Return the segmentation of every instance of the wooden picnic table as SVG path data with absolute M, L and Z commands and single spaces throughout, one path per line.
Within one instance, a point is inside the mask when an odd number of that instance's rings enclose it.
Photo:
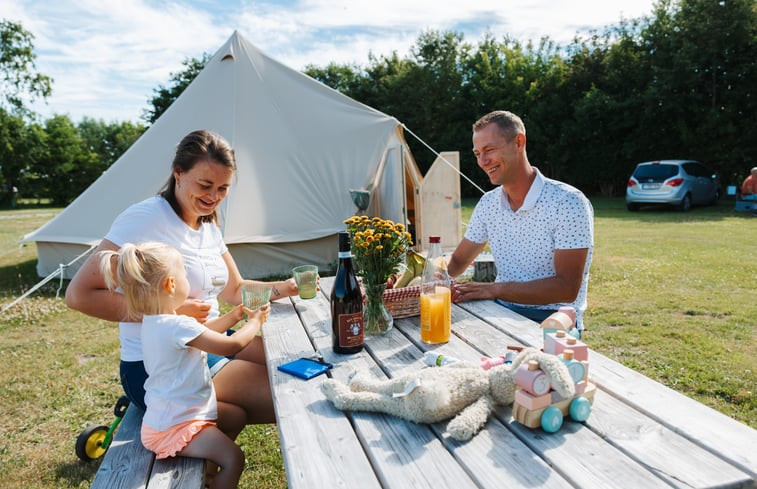
M 333 278 L 321 279 L 322 294 L 308 301 L 295 298 L 274 302 L 263 335 L 288 485 L 292 488 L 443 488 L 566 487 L 599 488 L 711 487 L 754 487 L 757 479 L 757 431 L 591 350 L 589 357 L 589 374 L 598 386 L 590 417 L 584 424 L 566 419 L 561 430 L 552 434 L 522 426 L 511 418 L 511 407 L 498 408 L 481 432 L 468 442 L 457 442 L 444 432 L 446 423 L 416 424 L 388 415 L 336 410 L 320 391 L 325 375 L 305 381 L 275 369 L 280 364 L 318 352 L 335 366 L 327 375 L 346 383 L 354 371 L 367 371 L 377 378 L 393 377 L 424 368 L 423 351 L 432 350 L 464 360 L 478 362 L 481 356 L 500 356 L 509 344 L 542 347 L 541 331 L 535 323 L 491 301 L 473 301 L 452 306 L 452 336 L 448 344 L 430 346 L 420 342 L 418 317 L 396 319 L 392 330 L 383 337 L 367 337 L 364 351 L 353 355 L 334 354 L 331 347 L 331 326 L 328 298 Z

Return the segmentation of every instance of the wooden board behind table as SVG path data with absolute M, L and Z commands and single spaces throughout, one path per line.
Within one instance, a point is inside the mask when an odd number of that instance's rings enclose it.
M 307 488 L 317 484 L 323 487 L 352 487 L 357 479 L 361 482 L 361 487 L 376 488 L 380 486 L 358 439 L 347 418 L 324 399 L 320 391 L 318 378 L 307 381 L 277 370 L 277 366 L 300 357 L 313 355 L 314 350 L 309 338 L 302 327 L 290 299 L 272 302 L 272 310 L 268 320 L 264 325 L 263 332 L 267 363 L 274 401 L 283 457 L 289 488 Z
M 596 382 L 600 390 L 619 399 L 645 416 L 658 422 L 668 429 L 687 439 L 702 450 L 712 452 L 722 459 L 736 466 L 753 478 L 757 477 L 757 431 L 600 354 L 592 350 L 590 354 L 589 374 Z M 541 331 L 533 322 L 521 317 L 492 301 L 471 301 L 459 304 L 459 306 L 524 344 L 541 348 L 543 343 Z M 591 347 L 591 332 L 587 331 L 586 340 Z M 699 470 L 708 470 L 699 464 Z

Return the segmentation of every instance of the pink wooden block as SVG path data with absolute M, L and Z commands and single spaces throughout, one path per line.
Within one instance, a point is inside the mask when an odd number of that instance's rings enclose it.
M 546 353 L 555 355 L 561 352 L 556 352 L 556 344 L 558 340 L 562 340 L 564 342 L 567 338 L 567 333 L 561 329 L 556 331 L 547 333 L 544 339 L 544 346 L 543 351 Z
M 565 338 L 556 338 L 554 347 L 555 349 L 554 354 L 557 355 L 568 349 L 572 349 L 574 353 L 574 358 L 579 361 L 588 361 L 588 346 L 580 340 L 567 335 Z M 546 349 L 546 342 L 545 347 Z
M 532 360 L 527 363 L 521 364 L 519 368 L 515 371 L 514 379 L 516 384 L 520 387 L 537 396 L 545 395 L 550 389 L 550 381 L 544 372 L 539 369 L 538 361 Z
M 573 326 L 573 321 L 569 315 L 563 312 L 555 312 L 542 321 L 541 328 L 561 329 L 567 331 Z
M 551 397 L 550 393 L 539 396 L 534 396 L 522 389 L 518 389 L 515 393 L 514 402 L 525 407 L 527 410 L 534 410 L 544 408 L 551 404 Z

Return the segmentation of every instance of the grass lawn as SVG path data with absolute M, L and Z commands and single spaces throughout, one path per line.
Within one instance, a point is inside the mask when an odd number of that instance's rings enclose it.
M 677 390 L 757 429 L 757 357 L 757 295 L 757 219 L 732 212 L 732 201 L 709 208 L 696 208 L 687 214 L 658 210 L 626 211 L 623 199 L 592 199 L 595 209 L 595 249 L 589 293 L 586 340 L 593 348 Z M 58 283 L 54 281 L 0 316 L 0 387 L 0 479 L 3 487 L 31 489 L 88 488 L 98 463 L 80 464 L 73 451 L 77 434 L 89 423 L 109 424 L 113 420 L 112 407 L 121 393 L 118 377 L 118 334 L 116 325 L 69 311 L 55 295 Z M 58 209 L 26 208 L 0 212 L 0 304 L 5 305 L 39 281 L 35 272 L 36 254 L 34 245 L 19 247 L 17 240 L 51 218 Z M 276 428 L 272 424 L 246 428 L 238 440 L 246 452 L 247 465 L 240 487 L 286 488 Z M 464 201 L 463 220 L 467 223 L 475 201 Z

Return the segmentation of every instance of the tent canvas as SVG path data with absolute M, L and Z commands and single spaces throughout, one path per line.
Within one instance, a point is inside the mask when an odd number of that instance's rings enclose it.
M 359 188 L 371 190 L 370 214 L 416 226 L 407 216 L 407 197 L 419 195 L 422 178 L 405 141 L 400 123 L 396 119 L 358 102 L 269 57 L 235 32 L 175 102 L 121 157 L 59 215 L 22 239 L 37 242 L 39 276 L 46 276 L 99 242 L 116 216 L 128 206 L 156 194 L 167 180 L 176 144 L 190 131 L 202 128 L 219 133 L 234 146 L 238 168 L 230 192 L 217 211 L 224 238 L 244 277 L 257 277 L 289 273 L 290 267 L 309 262 L 328 269 L 336 263 L 336 233 L 344 228 L 343 220 L 357 212 L 348 189 Z M 63 271 L 65 279 L 72 277 L 82 260 Z

